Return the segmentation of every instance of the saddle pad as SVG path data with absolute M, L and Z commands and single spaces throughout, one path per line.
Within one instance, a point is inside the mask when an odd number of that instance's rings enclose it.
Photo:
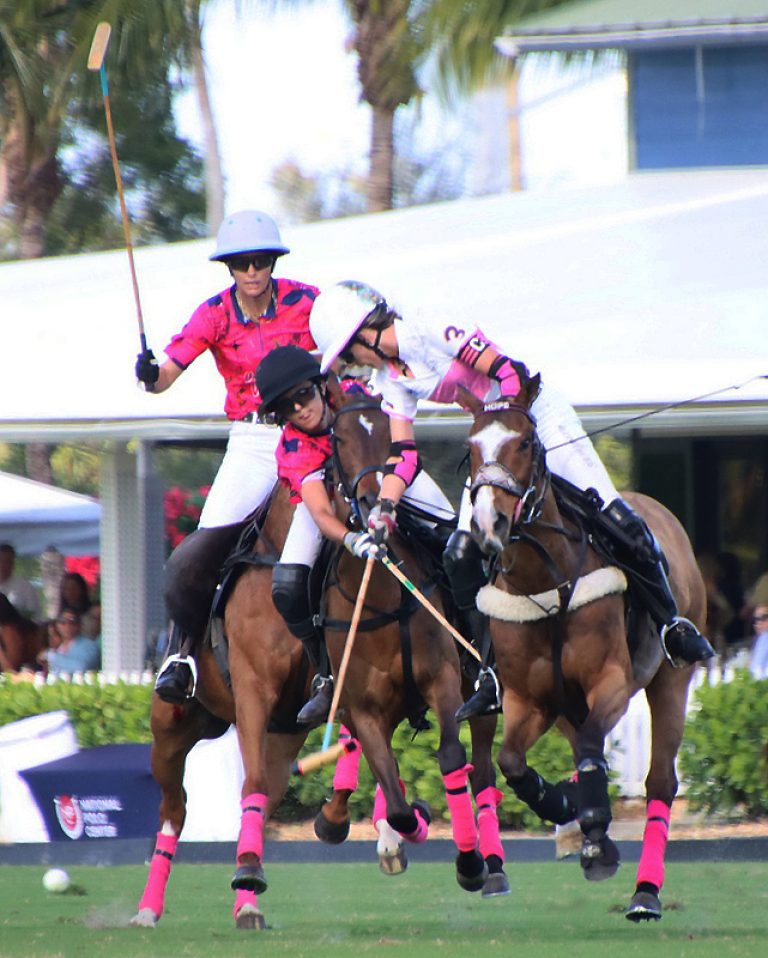
M 523 623 L 540 620 L 556 615 L 560 607 L 560 597 L 555 589 L 530 596 L 509 594 L 489 584 L 479 590 L 476 601 L 477 608 L 483 613 L 499 620 Z M 606 567 L 594 571 L 579 579 L 576 584 L 567 611 L 573 611 L 602 597 L 626 591 L 627 581 L 624 573 L 616 567 Z

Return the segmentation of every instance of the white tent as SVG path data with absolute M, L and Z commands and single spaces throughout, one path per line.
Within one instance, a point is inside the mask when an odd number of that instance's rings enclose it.
M 10 543 L 19 555 L 38 555 L 51 545 L 66 555 L 91 555 L 99 553 L 99 534 L 101 507 L 96 499 L 6 473 L 0 473 L 0 541 Z

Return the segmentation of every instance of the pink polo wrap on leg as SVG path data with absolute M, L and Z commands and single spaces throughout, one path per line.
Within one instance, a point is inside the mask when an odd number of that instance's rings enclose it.
M 668 837 L 671 808 L 661 800 L 652 800 L 647 804 L 646 818 L 641 855 L 637 873 L 637 883 L 647 882 L 661 889 L 664 880 L 665 872 L 664 860 Z
M 233 917 L 237 919 L 239 912 L 244 906 L 249 905 L 258 910 L 258 900 L 256 895 L 253 891 L 242 889 L 237 889 L 233 909 Z
M 418 823 L 416 829 L 410 833 L 401 833 L 404 839 L 410 843 L 417 844 L 425 842 L 428 837 L 428 824 L 423 817 L 419 808 L 412 808 Z
M 247 853 L 253 853 L 261 860 L 263 853 L 263 829 L 268 801 L 268 797 L 261 793 L 253 793 L 241 799 L 242 814 L 240 830 L 237 848 L 237 859 L 240 860 L 241 856 Z
M 337 761 L 333 782 L 333 791 L 347 790 L 354 791 L 358 788 L 359 774 L 359 766 L 362 753 L 360 744 L 345 726 L 341 725 L 339 735 L 339 742 L 346 745 L 354 742 L 356 747 L 352 751 L 345 750 Z
M 380 785 L 376 785 L 372 819 L 374 827 L 379 820 L 386 819 L 386 800 Z
M 455 770 L 443 776 L 448 807 L 451 817 L 454 841 L 460 851 L 471 851 L 477 849 L 478 839 L 478 834 L 473 811 L 472 800 L 468 786 L 468 775 L 473 769 L 472 764 L 467 764 L 463 767 Z
M 147 908 L 160 918 L 164 909 L 164 896 L 172 865 L 172 860 L 178 845 L 178 836 L 158 833 L 146 885 L 139 906 L 139 910 Z
M 490 786 L 478 793 L 476 797 L 477 813 L 477 821 L 479 836 L 479 847 L 482 857 L 486 858 L 490 855 L 496 855 L 504 862 L 504 852 L 499 833 L 498 815 L 496 810 L 503 798 L 503 793 L 497 788 Z

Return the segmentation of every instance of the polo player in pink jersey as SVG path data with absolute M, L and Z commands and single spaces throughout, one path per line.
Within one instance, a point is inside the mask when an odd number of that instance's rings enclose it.
M 135 375 L 149 393 L 160 393 L 171 387 L 196 358 L 209 350 L 226 385 L 225 413 L 231 424 L 226 452 L 205 503 L 197 530 L 183 540 L 171 555 L 166 566 L 165 601 L 173 625 L 167 658 L 160 670 L 154 689 L 165 701 L 182 702 L 194 693 L 196 681 L 195 652 L 205 633 L 220 569 L 240 532 L 240 523 L 267 498 L 277 478 L 275 451 L 280 432 L 258 421 L 261 399 L 256 382 L 256 368 L 272 349 L 290 344 L 311 350 L 316 346 L 309 330 L 309 314 L 319 289 L 292 279 L 274 278 L 273 272 L 277 258 L 288 253 L 273 218 L 260 211 L 247 210 L 233 213 L 222 222 L 211 259 L 225 264 L 234 283 L 201 304 L 165 349 L 166 360 L 159 365 L 149 348 L 137 356 Z

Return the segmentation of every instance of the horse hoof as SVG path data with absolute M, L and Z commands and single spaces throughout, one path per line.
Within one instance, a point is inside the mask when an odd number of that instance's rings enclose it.
M 347 838 L 350 830 L 350 822 L 349 818 L 339 824 L 332 823 L 326 818 L 321 808 L 314 821 L 314 831 L 317 838 L 324 843 L 334 845 L 342 844 Z
M 482 889 L 482 898 L 509 895 L 511 890 L 506 874 L 502 871 L 490 873 L 484 883 Z
M 258 895 L 264 893 L 268 888 L 262 865 L 248 865 L 240 865 L 237 869 L 231 881 L 231 889 L 236 890 L 240 889 L 251 891 Z
M 556 826 L 555 833 L 555 857 L 558 861 L 581 853 L 583 835 L 577 821 Z
M 408 862 L 405 846 L 401 845 L 396 852 L 390 853 L 379 853 L 379 867 L 382 872 L 387 875 L 396 875 L 401 874 L 407 870 Z
M 649 892 L 642 891 L 635 893 L 625 914 L 627 919 L 636 923 L 643 921 L 656 920 L 660 920 L 662 916 L 662 909 L 660 899 L 656 894 Z
M 581 853 L 581 866 L 586 879 L 592 881 L 599 881 L 614 877 L 620 865 L 620 856 L 618 848 L 614 842 L 607 835 L 598 841 L 584 840 Z
M 250 904 L 246 904 L 239 910 L 235 920 L 236 928 L 246 930 L 264 930 L 267 928 L 266 921 L 263 914 L 256 908 Z
M 146 907 L 139 910 L 137 914 L 130 920 L 130 926 L 136 927 L 151 928 L 156 927 L 160 916 L 155 913 L 152 909 Z
M 456 872 L 457 882 L 464 891 L 475 892 L 482 890 L 488 877 L 488 868 L 484 859 L 477 850 L 467 852 L 460 852 L 456 859 Z

